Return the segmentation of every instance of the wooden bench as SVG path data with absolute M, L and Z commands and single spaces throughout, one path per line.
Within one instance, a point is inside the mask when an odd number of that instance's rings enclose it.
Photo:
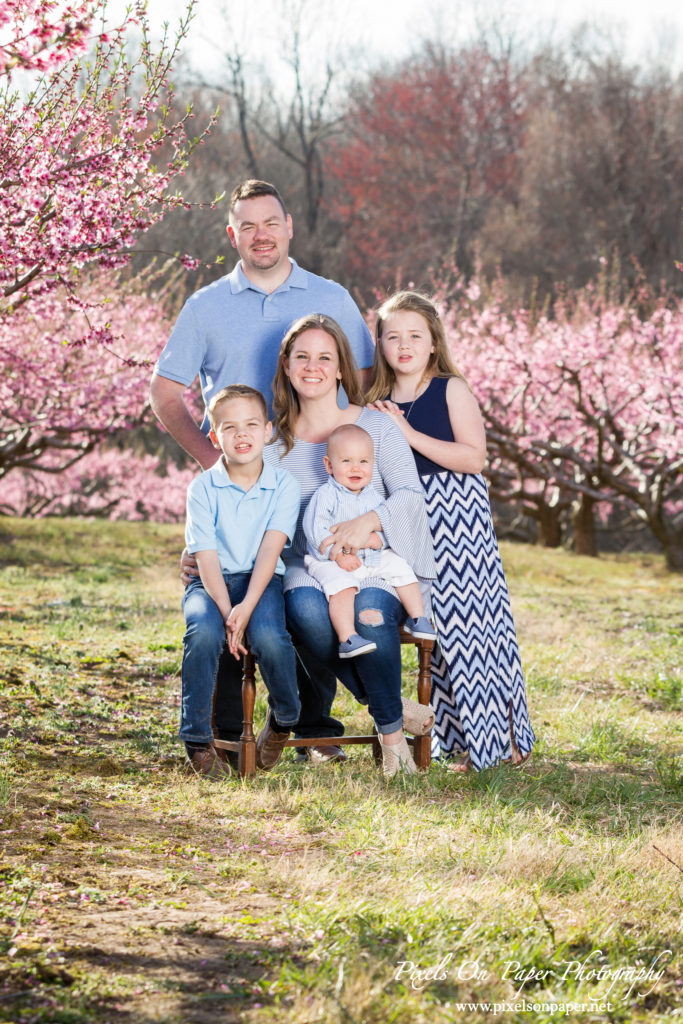
M 243 659 L 242 693 L 243 713 L 242 733 L 239 741 L 214 740 L 215 747 L 236 752 L 238 756 L 238 772 L 241 777 L 252 776 L 256 770 L 256 739 L 253 729 L 253 714 L 256 694 L 255 677 L 256 663 L 250 651 Z M 289 738 L 284 746 L 299 748 L 367 744 L 372 746 L 375 760 L 380 763 L 382 759 L 380 744 L 375 729 L 372 734 L 297 738 Z M 401 644 L 414 644 L 418 650 L 418 676 L 417 694 L 419 704 L 428 705 L 431 692 L 431 675 L 430 666 L 433 641 L 415 638 L 401 629 L 400 638 Z M 418 737 L 407 737 L 413 749 L 413 755 L 417 768 L 423 770 L 428 768 L 431 757 L 431 733 Z

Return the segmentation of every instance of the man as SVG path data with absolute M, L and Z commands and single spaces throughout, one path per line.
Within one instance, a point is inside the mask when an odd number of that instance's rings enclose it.
M 373 355 L 373 344 L 370 333 L 349 293 L 340 285 L 301 269 L 289 255 L 289 243 L 293 235 L 292 221 L 275 187 L 265 182 L 250 179 L 237 186 L 231 197 L 227 233 L 240 259 L 231 273 L 195 293 L 185 304 L 172 333 L 158 361 L 151 383 L 150 400 L 155 414 L 179 444 L 205 469 L 216 461 L 215 450 L 208 438 L 208 422 L 206 415 L 200 430 L 184 402 L 183 394 L 199 374 L 205 407 L 220 388 L 236 383 L 248 384 L 265 394 L 270 406 L 272 382 L 281 340 L 290 324 L 301 316 L 316 312 L 325 313 L 337 321 L 348 337 L 357 363 L 368 378 Z
M 253 179 L 239 184 L 231 194 L 227 234 L 240 259 L 231 273 L 195 293 L 186 302 L 156 366 L 150 387 L 150 401 L 153 411 L 175 440 L 206 470 L 216 462 L 216 451 L 208 437 L 208 417 L 199 428 L 184 401 L 184 393 L 199 375 L 205 408 L 221 388 L 238 383 L 250 385 L 272 400 L 272 381 L 282 338 L 290 324 L 302 315 L 319 312 L 335 318 L 349 339 L 365 385 L 369 383 L 373 349 L 372 337 L 353 299 L 341 285 L 305 271 L 289 255 L 289 243 L 293 236 L 293 223 L 275 186 Z M 302 710 L 297 736 L 340 735 L 344 727 L 329 715 L 337 683 L 330 672 L 307 659 L 297 668 Z M 240 670 L 234 660 L 224 656 L 220 666 L 215 708 L 216 727 L 220 739 L 238 739 L 241 732 L 242 711 Z M 345 758 L 339 747 L 306 748 L 312 761 Z

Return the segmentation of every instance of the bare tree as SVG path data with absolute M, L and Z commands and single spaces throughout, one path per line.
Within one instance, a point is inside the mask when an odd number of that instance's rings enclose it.
M 272 179 L 281 189 L 293 213 L 297 230 L 295 251 L 312 271 L 321 272 L 324 261 L 326 216 L 324 205 L 326 186 L 324 156 L 327 143 L 338 130 L 342 119 L 339 100 L 341 86 L 349 66 L 332 33 L 324 26 L 337 24 L 335 17 L 326 18 L 320 4 L 305 0 L 282 0 L 276 19 L 271 19 L 271 31 L 277 47 L 263 27 L 263 19 L 258 17 L 258 34 L 246 19 L 240 26 L 231 11 L 223 7 L 220 17 L 227 27 L 230 46 L 221 50 L 221 59 L 215 72 L 191 75 L 195 85 L 225 103 L 237 175 Z M 234 142 L 240 150 L 235 156 Z

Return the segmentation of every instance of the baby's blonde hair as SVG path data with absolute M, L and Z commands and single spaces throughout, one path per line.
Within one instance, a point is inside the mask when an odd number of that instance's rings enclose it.
M 331 448 L 336 448 L 343 443 L 344 437 L 350 435 L 362 435 L 363 439 L 367 442 L 374 457 L 374 445 L 371 437 L 368 432 L 356 424 L 351 423 L 347 424 L 343 424 L 334 429 L 330 435 L 327 442 L 327 455 L 330 456 Z

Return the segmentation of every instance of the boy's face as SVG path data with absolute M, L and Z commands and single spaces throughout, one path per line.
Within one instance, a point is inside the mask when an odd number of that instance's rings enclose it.
M 324 458 L 324 463 L 328 473 L 332 475 L 336 481 L 344 486 L 353 493 L 358 493 L 371 482 L 374 462 L 374 452 L 371 439 L 359 436 L 347 438 L 341 441 L 335 441 Z
M 222 401 L 214 412 L 217 428 L 211 430 L 209 435 L 215 447 L 222 451 L 227 463 L 245 466 L 256 461 L 261 461 L 263 448 L 269 439 L 272 431 L 272 424 L 265 420 L 262 409 L 257 400 L 250 398 L 235 398 Z

